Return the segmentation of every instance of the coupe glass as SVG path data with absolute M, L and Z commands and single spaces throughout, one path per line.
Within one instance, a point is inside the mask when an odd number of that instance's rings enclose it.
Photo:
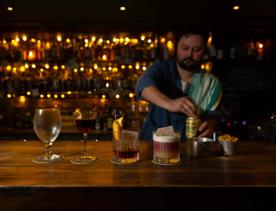
M 34 164 L 35 163 L 49 163 L 60 160 L 62 158 L 60 155 L 54 154 L 52 153 L 51 149 L 50 149 L 54 141 L 55 141 L 59 134 L 62 126 L 62 123 L 60 111 L 58 108 L 40 108 L 35 110 L 34 121 L 34 130 L 37 136 L 45 145 L 45 152 L 44 154 L 33 159 Z
M 73 112 L 73 116 L 76 128 L 82 133 L 83 139 L 83 151 L 82 155 L 75 157 L 71 158 L 71 162 L 75 164 L 87 164 L 95 162 L 98 158 L 94 155 L 88 153 L 87 149 L 88 133 L 92 131 L 95 125 L 97 114 L 97 112 L 91 109 L 81 109 L 78 108 Z

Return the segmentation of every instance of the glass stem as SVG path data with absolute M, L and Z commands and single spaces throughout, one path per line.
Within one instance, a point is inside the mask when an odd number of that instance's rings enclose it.
M 52 152 L 50 149 L 51 145 L 50 143 L 46 143 L 45 146 L 45 155 L 48 160 L 50 158 L 52 154 Z
M 86 144 L 87 144 L 88 137 L 88 133 L 83 133 L 83 135 L 84 147 L 83 152 L 84 156 L 87 156 L 88 155 L 87 148 Z

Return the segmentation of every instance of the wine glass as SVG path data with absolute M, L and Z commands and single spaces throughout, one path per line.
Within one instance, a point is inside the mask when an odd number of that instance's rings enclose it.
M 94 162 L 98 159 L 95 155 L 91 154 L 88 153 L 86 143 L 87 145 L 88 137 L 88 133 L 92 131 L 94 127 L 96 121 L 97 113 L 96 111 L 89 109 L 81 109 L 77 108 L 73 113 L 73 116 L 76 128 L 82 133 L 83 139 L 83 144 L 84 146 L 82 155 L 75 157 L 71 158 L 71 162 L 75 164 L 88 164 Z
M 39 139 L 45 144 L 45 152 L 44 154 L 33 159 L 34 164 L 35 163 L 49 163 L 60 160 L 62 158 L 60 155 L 54 154 L 52 153 L 51 149 L 50 149 L 54 141 L 55 141 L 59 134 L 62 126 L 62 123 L 60 111 L 58 108 L 39 108 L 35 110 L 34 121 L 34 130 Z

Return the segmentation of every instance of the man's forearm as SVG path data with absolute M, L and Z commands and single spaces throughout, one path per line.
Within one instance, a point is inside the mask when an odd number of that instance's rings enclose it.
M 141 94 L 144 99 L 154 104 L 167 110 L 169 110 L 169 102 L 172 100 L 157 89 L 157 88 L 153 86 L 149 86 L 144 89 Z

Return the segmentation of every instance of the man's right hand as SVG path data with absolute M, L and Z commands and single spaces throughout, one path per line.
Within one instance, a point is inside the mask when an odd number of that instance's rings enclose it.
M 195 104 L 187 97 L 183 97 L 175 99 L 170 99 L 167 105 L 167 110 L 169 110 L 171 112 L 181 112 L 185 114 L 190 117 L 197 117 L 197 113 Z
M 155 86 L 150 86 L 145 88 L 142 92 L 142 94 L 143 98 L 154 104 L 159 106 L 171 112 L 180 112 L 185 114 L 190 117 L 197 117 L 196 107 L 192 101 L 189 97 L 182 97 L 175 99 L 171 99 L 158 90 Z

